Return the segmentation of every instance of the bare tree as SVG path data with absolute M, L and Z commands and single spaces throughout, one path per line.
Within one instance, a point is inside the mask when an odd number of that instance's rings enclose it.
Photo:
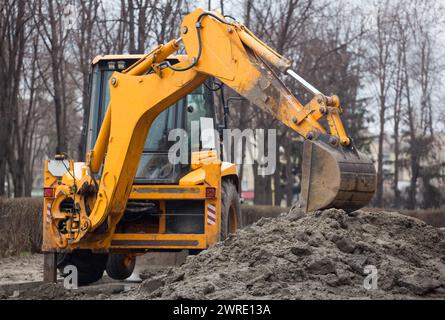
M 64 26 L 63 14 L 64 12 L 64 4 L 53 0 L 49 0 L 46 2 L 39 0 L 33 4 L 32 12 L 38 12 L 35 22 L 44 45 L 48 53 L 49 62 L 49 66 L 51 70 L 51 78 L 46 80 L 45 84 L 49 93 L 53 99 L 56 118 L 57 145 L 55 152 L 68 152 L 67 129 L 67 112 L 66 89 L 66 78 L 64 59 L 64 55 L 68 33 Z M 42 73 L 43 71 L 43 66 L 39 66 Z
M 379 105 L 378 114 L 379 119 L 378 124 L 379 128 L 378 139 L 377 170 L 377 186 L 375 202 L 378 207 L 383 207 L 384 203 L 383 193 L 384 171 L 383 172 L 385 127 L 388 105 L 388 96 L 392 78 L 392 70 L 393 64 L 391 59 L 394 46 L 394 40 L 392 36 L 395 26 L 395 20 L 393 14 L 393 5 L 387 0 L 378 5 L 376 16 L 376 29 L 370 41 L 374 48 L 373 56 L 371 58 L 371 73 L 373 73 L 377 81 L 376 89 L 378 96 Z
M 14 166 L 17 164 L 12 162 L 10 155 L 14 148 L 14 142 L 11 135 L 18 120 L 17 112 L 19 103 L 19 91 L 21 83 L 21 72 L 26 43 L 25 26 L 29 17 L 26 13 L 26 1 L 20 0 L 15 1 L 4 1 L 0 10 L 0 61 L 0 94 L 2 98 L 0 101 L 0 146 L 1 144 L 0 153 L 0 195 L 4 195 L 4 186 L 6 181 L 7 171 L 7 166 Z M 23 184 L 21 180 L 13 179 L 15 194 L 19 196 L 23 195 Z
M 404 89 L 404 84 L 403 77 L 404 71 L 402 62 L 403 50 L 406 46 L 402 44 L 406 37 L 404 34 L 406 32 L 404 26 L 403 22 L 399 19 L 397 23 L 398 32 L 397 59 L 395 70 L 395 77 L 393 87 L 394 92 L 393 113 L 393 125 L 394 153 L 394 168 L 393 189 L 394 195 L 393 206 L 397 209 L 400 205 L 401 197 L 399 187 L 399 176 L 401 163 L 400 158 L 401 154 L 401 142 L 400 131 L 402 116 L 402 96 Z
M 434 58 L 433 42 L 435 29 L 434 27 L 437 20 L 437 16 L 431 14 L 431 5 L 424 4 L 420 5 L 414 0 L 405 13 L 411 32 L 410 42 L 406 41 L 402 42 L 405 46 L 403 55 L 404 73 L 404 84 L 406 89 L 407 111 L 407 127 L 406 136 L 408 140 L 407 152 L 409 157 L 410 179 L 410 186 L 408 191 L 407 208 L 412 209 L 418 205 L 418 181 L 422 174 L 422 163 L 427 159 L 431 159 L 434 149 L 435 139 L 432 122 L 433 116 L 433 111 L 431 101 L 437 68 Z M 418 96 L 418 103 L 412 101 Z M 432 176 L 429 169 L 427 175 Z M 429 164 L 430 169 L 432 168 L 431 160 Z M 418 86 L 419 91 L 415 90 Z
M 38 34 L 32 32 L 32 29 L 27 29 L 27 34 L 33 36 L 28 40 L 33 44 L 28 49 L 24 57 L 24 63 L 22 71 L 23 86 L 19 95 L 19 106 L 16 110 L 16 115 L 14 119 L 13 142 L 14 140 L 14 151 L 9 154 L 9 165 L 14 184 L 14 196 L 31 196 L 34 175 L 33 172 L 36 159 L 36 154 L 40 152 L 43 140 L 36 137 L 38 125 L 45 116 L 45 109 L 41 108 L 40 103 L 42 102 L 43 86 L 37 70 L 37 61 L 39 58 L 39 38 Z
M 77 62 L 74 70 L 68 70 L 73 78 L 75 84 L 79 84 L 78 88 L 82 94 L 82 111 L 85 120 L 89 109 L 89 77 L 92 58 L 99 53 L 99 49 L 95 44 L 98 39 L 96 30 L 99 11 L 100 1 L 98 0 L 88 0 L 86 1 L 79 1 L 79 9 L 78 20 L 79 26 L 76 30 L 72 30 L 72 34 L 75 41 L 74 58 Z M 86 124 L 84 120 L 83 130 L 78 148 L 78 155 L 82 154 L 83 147 L 86 142 Z M 79 81 L 76 77 L 80 76 Z
M 443 65 L 437 34 L 443 25 L 439 2 L 380 0 L 366 5 L 325 0 L 235 1 L 220 1 L 202 3 L 236 17 L 241 15 L 235 10 L 241 4 L 244 9 L 242 20 L 256 34 L 269 45 L 293 61 L 295 70 L 326 94 L 336 93 L 340 96 L 344 112 L 342 118 L 357 147 L 366 149 L 372 139 L 368 127 L 373 115 L 372 102 L 377 105 L 374 124 L 377 132 L 378 153 L 377 157 L 378 179 L 376 205 L 382 206 L 391 203 L 395 207 L 405 204 L 411 208 L 439 203 L 437 189 L 440 173 L 438 131 L 444 131 L 438 124 L 443 118 L 436 101 L 441 101 Z M 0 147 L 0 194 L 30 195 L 33 180 L 39 179 L 40 161 L 58 151 L 81 153 L 86 140 L 81 140 L 82 117 L 88 114 L 90 61 L 96 54 L 142 53 L 151 47 L 177 37 L 182 17 L 196 7 L 196 3 L 188 0 L 123 0 L 112 2 L 100 0 L 73 0 L 78 10 L 78 28 L 71 30 L 65 26 L 66 0 L 51 0 L 45 1 L 3 0 L 0 12 Z M 298 187 L 301 163 L 301 139 L 296 133 L 281 125 L 269 115 L 251 106 L 248 102 L 231 100 L 230 105 L 230 126 L 240 128 L 276 128 L 278 161 L 275 175 L 259 177 L 254 166 L 255 202 L 265 204 L 291 204 Z M 303 103 L 312 98 L 293 81 L 283 77 L 286 84 Z M 395 159 L 389 173 L 384 173 L 386 144 L 391 144 Z M 408 195 L 400 190 L 403 169 L 410 173 Z M 383 190 L 390 180 L 394 196 L 393 202 Z M 364 29 L 365 21 L 370 15 L 376 18 L 370 29 Z M 226 87 L 225 93 L 231 96 L 237 95 Z M 242 165 L 239 171 L 241 179 L 245 173 Z

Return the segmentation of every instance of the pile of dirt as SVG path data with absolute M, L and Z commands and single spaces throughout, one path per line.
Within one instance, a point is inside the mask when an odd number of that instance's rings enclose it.
M 137 298 L 184 299 L 324 299 L 372 298 L 376 299 L 397 298 L 445 298 L 445 234 L 417 219 L 390 212 L 375 212 L 357 211 L 348 215 L 343 210 L 330 209 L 305 216 L 292 212 L 276 218 L 264 218 L 197 255 L 188 257 L 184 265 L 166 274 L 145 280 L 138 289 Z

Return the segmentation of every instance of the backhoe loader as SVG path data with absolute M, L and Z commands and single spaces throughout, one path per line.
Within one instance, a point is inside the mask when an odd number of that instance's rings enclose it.
M 263 43 L 243 24 L 217 13 L 197 9 L 184 17 L 179 36 L 143 55 L 98 56 L 93 60 L 90 96 L 90 110 L 85 127 L 85 162 L 76 162 L 62 153 L 44 162 L 43 251 L 45 255 L 45 275 L 54 275 L 55 265 L 61 270 L 66 264 L 77 267 L 79 284 L 87 284 L 99 280 L 105 271 L 113 279 L 124 279 L 130 276 L 134 268 L 136 256 L 151 251 L 171 251 L 188 249 L 190 253 L 198 252 L 222 240 L 245 224 L 240 208 L 240 185 L 235 164 L 222 161 L 216 149 L 188 144 L 190 164 L 169 162 L 169 151 L 175 142 L 168 139 L 170 130 L 181 128 L 190 133 L 193 120 L 225 126 L 215 107 L 213 89 L 216 83 L 227 86 L 304 137 L 301 191 L 299 207 L 306 212 L 333 207 L 353 211 L 367 204 L 375 191 L 375 171 L 373 163 L 356 149 L 351 138 L 347 136 L 340 117 L 342 110 L 338 97 L 324 95 L 290 69 L 291 62 Z M 292 77 L 314 96 L 303 106 L 278 77 L 279 72 Z M 182 45 L 184 54 L 176 54 Z

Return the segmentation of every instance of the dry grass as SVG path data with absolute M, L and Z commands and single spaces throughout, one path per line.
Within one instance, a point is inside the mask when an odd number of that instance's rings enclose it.
M 428 224 L 438 228 L 445 228 L 445 209 L 426 209 L 408 210 L 404 209 L 400 210 L 394 209 L 387 209 L 367 207 L 363 210 L 375 212 L 386 210 L 384 211 L 391 211 L 398 212 L 402 214 L 416 218 L 425 222 Z
M 444 228 L 445 226 L 445 209 L 430 209 L 426 210 L 417 210 L 419 211 L 411 210 L 413 211 L 406 210 L 402 210 L 401 213 L 422 220 L 427 223 L 435 227 Z
M 42 206 L 43 202 L 42 198 L 29 198 L 7 199 L 0 198 L 0 257 L 5 256 L 16 255 L 25 252 L 39 252 L 41 247 L 42 231 Z
M 256 205 L 242 205 L 241 208 L 242 214 L 244 217 L 244 222 L 246 225 L 251 224 L 263 217 L 276 217 L 284 212 L 288 212 L 291 208 L 277 207 L 279 206 Z

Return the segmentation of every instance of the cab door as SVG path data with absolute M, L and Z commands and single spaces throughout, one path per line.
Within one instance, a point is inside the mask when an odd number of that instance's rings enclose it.
M 206 85 L 202 85 L 193 92 L 159 114 L 150 128 L 135 178 L 134 184 L 177 184 L 183 176 L 190 172 L 191 152 L 201 149 L 207 145 L 202 146 L 202 139 L 194 139 L 198 141 L 192 147 L 192 135 L 201 136 L 201 126 L 203 118 L 214 125 L 216 116 L 213 95 Z M 90 86 L 90 110 L 87 121 L 87 137 L 83 155 L 84 159 L 86 151 L 93 148 L 109 103 L 110 95 L 108 81 L 115 69 L 116 65 L 126 68 L 138 59 L 127 59 L 125 60 L 112 60 L 100 61 L 94 66 Z M 188 139 L 187 147 L 188 159 L 185 163 L 171 164 L 168 158 L 169 149 L 177 142 L 169 140 L 169 132 L 174 129 L 183 129 L 187 133 Z

